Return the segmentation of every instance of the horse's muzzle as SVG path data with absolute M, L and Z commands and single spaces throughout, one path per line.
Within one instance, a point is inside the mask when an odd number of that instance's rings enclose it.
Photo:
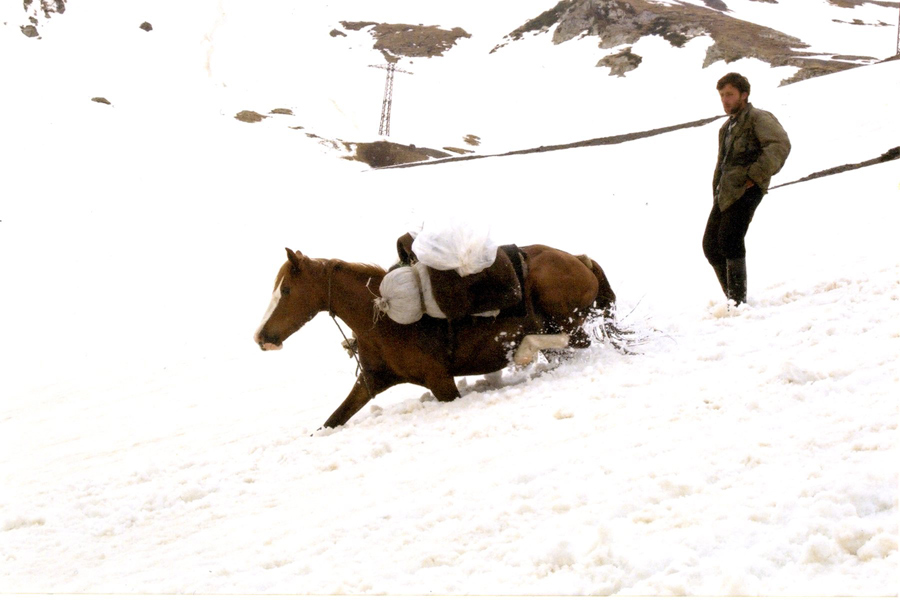
M 274 351 L 282 349 L 282 344 L 279 340 L 263 335 L 259 331 L 254 335 L 254 340 L 263 351 Z

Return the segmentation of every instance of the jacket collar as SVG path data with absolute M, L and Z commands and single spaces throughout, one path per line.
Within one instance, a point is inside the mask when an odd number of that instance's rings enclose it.
M 728 123 L 732 122 L 736 125 L 742 123 L 746 118 L 749 113 L 753 108 L 752 104 L 748 102 L 737 114 L 730 117 Z

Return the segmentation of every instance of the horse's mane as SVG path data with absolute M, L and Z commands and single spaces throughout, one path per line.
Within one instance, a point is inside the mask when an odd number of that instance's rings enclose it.
M 386 273 L 385 269 L 377 265 L 365 263 L 353 263 L 344 261 L 337 259 L 331 259 L 325 263 L 336 269 L 345 269 L 364 276 L 373 277 L 383 277 Z

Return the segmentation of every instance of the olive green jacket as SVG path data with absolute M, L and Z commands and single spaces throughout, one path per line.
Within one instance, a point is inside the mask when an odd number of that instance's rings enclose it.
M 719 131 L 719 153 L 713 181 L 714 197 L 721 211 L 726 210 L 745 193 L 747 179 L 751 180 L 761 189 L 763 194 L 767 192 L 771 179 L 783 166 L 791 149 L 790 141 L 787 134 L 776 118 L 769 112 L 754 108 L 749 102 L 746 107 L 724 124 Z M 728 125 L 734 121 L 730 136 L 727 135 Z

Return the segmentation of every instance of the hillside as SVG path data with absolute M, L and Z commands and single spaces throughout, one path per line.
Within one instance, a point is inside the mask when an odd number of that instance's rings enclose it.
M 197 2 L 191 11 L 151 2 L 137 2 L 127 11 L 117 10 L 109 0 L 84 0 L 75 4 L 43 2 L 0 9 L 0 34 L 21 54 L 47 63 L 65 52 L 82 64 L 93 64 L 92 72 L 76 85 L 60 88 L 64 104 L 100 97 L 122 110 L 155 104 L 188 104 L 202 94 L 204 105 L 229 118 L 247 111 L 261 115 L 266 124 L 292 128 L 296 136 L 335 149 L 335 157 L 357 154 L 358 145 L 377 142 L 386 71 L 370 67 L 394 62 L 403 72 L 395 77 L 390 141 L 401 146 L 392 154 L 405 154 L 413 147 L 430 150 L 416 158 L 514 150 L 644 131 L 708 117 L 718 112 L 713 82 L 729 70 L 742 69 L 760 89 L 888 59 L 895 51 L 898 2 L 805 0 L 802 6 L 750 0 L 676 2 L 645 0 L 566 0 L 552 6 L 544 0 L 528 0 L 488 14 L 473 0 L 446 7 L 396 3 L 379 14 L 364 3 L 342 0 L 309 12 L 279 2 L 262 11 L 229 0 Z M 653 85 L 665 91 L 672 110 L 651 112 L 631 110 Z M 70 77 L 61 64 L 42 64 L 41 71 L 62 81 Z M 175 84 L 186 92 L 161 99 L 155 96 Z M 16 30 L 23 26 L 35 27 L 40 36 L 28 39 Z M 558 117 L 559 110 L 582 115 L 579 120 Z M 127 98 L 128 89 L 141 89 L 143 97 Z M 111 53 L 107 38 L 125 50 Z M 67 90 L 81 88 L 80 97 L 66 97 Z M 270 116 L 274 109 L 290 110 L 290 115 Z
M 0 594 L 657 595 L 887 596 L 897 594 L 898 548 L 897 388 L 900 383 L 900 268 L 894 231 L 900 215 L 896 160 L 776 188 L 764 199 L 748 235 L 749 299 L 737 309 L 726 304 L 701 251 L 719 119 L 628 140 L 614 137 L 715 117 L 720 111 L 713 84 L 720 73 L 736 68 L 751 75 L 754 103 L 775 113 L 792 137 L 793 151 L 775 186 L 840 165 L 859 165 L 899 145 L 900 61 L 880 62 L 780 86 L 799 69 L 750 59 L 701 67 L 713 39 L 700 35 L 679 48 L 657 35 L 633 42 L 642 66 L 618 78 L 599 67 L 596 36 L 552 44 L 552 31 L 529 33 L 490 54 L 503 37 L 549 8 L 524 0 L 499 17 L 478 3 L 334 3 L 311 15 L 288 3 L 175 3 L 72 0 L 31 39 L 14 26 L 0 29 L 0 77 L 17 83 L 0 112 L 2 183 L 0 190 L 0 365 Z M 289 246 L 313 256 L 391 265 L 397 236 L 439 207 L 473 219 L 486 220 L 500 243 L 544 243 L 591 256 L 603 266 L 618 297 L 618 323 L 634 332 L 627 354 L 603 342 L 558 361 L 457 380 L 463 398 L 442 404 L 420 386 L 398 386 L 376 397 L 343 428 L 319 429 L 348 392 L 357 372 L 334 321 L 321 313 L 274 353 L 261 351 L 252 339 Z M 342 23 L 418 24 L 465 32 L 440 56 L 398 60 L 412 74 L 396 81 L 395 141 L 440 149 L 451 142 L 490 157 L 379 171 L 340 157 L 333 140 L 375 141 L 384 75 L 372 26 L 347 30 Z M 803 32 L 770 22 L 787 3 L 724 0 L 729 10 L 822 49 L 821 39 L 862 57 L 894 35 L 885 27 L 866 28 L 865 39 L 833 35 L 834 19 L 874 21 L 887 3 L 810 3 L 823 10 Z M 264 117 L 250 123 L 233 118 L 246 109 Z M 610 139 L 620 142 L 565 146 L 573 141 Z
M 875 57 L 843 56 L 833 53 L 830 58 L 824 58 L 822 50 L 810 52 L 810 45 L 799 38 L 734 16 L 726 3 L 720 0 L 703 2 L 704 6 L 683 2 L 672 3 L 643 0 L 563 0 L 554 7 L 510 33 L 503 44 L 496 46 L 495 51 L 531 32 L 545 33 L 552 29 L 553 44 L 563 43 L 578 37 L 599 37 L 598 48 L 605 49 L 628 46 L 615 55 L 607 55 L 597 66 L 610 66 L 615 74 L 621 76 L 639 66 L 642 57 L 631 53 L 631 46 L 646 36 L 660 36 L 676 48 L 695 38 L 708 37 L 714 41 L 707 50 L 702 67 L 707 67 L 719 61 L 730 63 L 746 58 L 757 58 L 773 66 L 795 66 L 799 71 L 782 83 L 791 83 L 877 61 Z M 879 20 L 873 24 L 855 18 L 851 24 L 860 27 L 888 27 L 889 23 Z M 890 3 L 878 2 L 873 4 L 888 8 Z M 627 64 L 622 68 L 617 68 L 624 58 Z M 861 2 L 849 6 L 859 6 L 867 3 Z

